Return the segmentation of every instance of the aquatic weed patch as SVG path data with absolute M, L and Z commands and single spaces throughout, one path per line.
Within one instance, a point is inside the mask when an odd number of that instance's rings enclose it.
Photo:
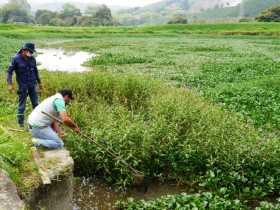
M 257 127 L 263 127 L 269 130 L 278 128 L 279 123 L 278 116 L 279 116 L 278 112 L 280 104 L 280 100 L 278 92 L 278 83 L 280 63 L 267 58 L 260 58 L 258 59 L 241 59 L 239 63 L 225 63 L 217 64 L 211 63 L 203 65 L 201 72 L 191 75 L 185 76 L 184 83 L 188 86 L 198 89 L 205 97 L 221 105 L 231 111 L 238 112 L 246 120 L 251 121 Z
M 279 83 L 279 75 L 269 76 L 254 81 L 248 82 L 242 82 L 238 84 L 235 83 L 222 85 L 217 88 L 205 91 L 204 95 L 209 98 L 220 104 L 228 109 L 239 113 L 246 118 L 247 117 L 258 127 L 265 127 L 269 130 L 278 128 L 280 124 L 279 118 L 280 114 L 279 111 L 280 106 Z
M 162 197 L 158 199 L 151 201 L 146 201 L 142 200 L 138 201 L 133 199 L 129 199 L 125 202 L 118 202 L 117 206 L 119 210 L 159 210 L 166 209 L 173 210 L 177 209 L 188 210 L 192 209 L 207 210 L 205 209 L 212 210 L 226 209 L 229 210 L 244 210 L 249 208 L 243 205 L 239 200 L 233 200 L 227 199 L 214 195 L 211 193 L 206 193 L 189 195 L 185 193 L 173 196 L 170 195 Z
M 106 53 L 106 54 L 99 56 L 93 59 L 88 63 L 91 65 L 112 65 L 117 64 L 115 65 L 132 64 L 150 63 L 153 61 L 150 59 L 138 56 L 133 55 L 119 54 Z
M 277 74 L 279 75 L 280 62 L 276 62 L 270 59 L 265 59 L 261 58 L 257 59 L 243 61 L 235 63 L 209 63 L 202 65 L 201 72 L 195 75 L 186 78 L 186 86 L 198 87 L 202 89 L 210 88 L 214 88 L 220 84 L 227 83 L 235 83 L 244 81 L 248 81 L 261 78 L 265 76 Z

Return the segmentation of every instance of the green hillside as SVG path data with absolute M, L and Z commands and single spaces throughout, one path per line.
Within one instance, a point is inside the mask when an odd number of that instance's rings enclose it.
M 187 14 L 187 12 L 191 4 L 189 0 L 163 0 L 163 1 L 143 7 L 134 8 L 132 9 L 119 11 L 119 12 L 114 14 L 115 16 L 121 24 L 126 25 L 132 25 L 137 24 L 135 25 L 146 24 L 159 24 L 166 23 L 175 15 L 181 14 L 182 15 Z
M 202 19 L 221 19 L 226 18 L 245 17 L 253 17 L 257 16 L 260 12 L 268 8 L 275 6 L 280 5 L 280 0 L 264 0 L 266 1 L 260 0 L 245 0 L 239 5 L 234 7 L 222 8 L 217 8 L 208 10 L 196 15 L 197 18 Z
M 198 13 L 191 13 L 192 9 L 192 5 L 197 1 L 193 0 L 163 0 L 163 1 L 150 5 L 143 7 L 135 8 L 127 10 L 122 10 L 114 14 L 114 15 L 122 25 L 130 25 L 153 24 L 162 24 L 166 23 L 175 15 L 184 15 L 188 16 L 192 20 L 197 19 L 202 20 L 206 20 L 225 19 L 230 18 L 249 17 L 253 17 L 257 16 L 260 12 L 266 9 L 280 4 L 280 0 L 245 0 L 240 4 L 236 6 L 230 7 L 225 7 L 221 8 L 217 7 L 202 11 Z M 201 4 L 206 3 L 210 3 L 206 0 L 201 2 Z

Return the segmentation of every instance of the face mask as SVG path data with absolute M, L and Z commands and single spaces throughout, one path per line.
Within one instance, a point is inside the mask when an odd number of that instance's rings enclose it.
M 28 57 L 32 57 L 32 53 L 28 51 L 26 55 Z

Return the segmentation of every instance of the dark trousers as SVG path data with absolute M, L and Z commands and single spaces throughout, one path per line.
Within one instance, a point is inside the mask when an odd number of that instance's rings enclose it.
M 32 104 L 32 108 L 34 109 L 38 104 L 38 95 L 36 90 L 36 86 L 30 86 L 28 87 L 20 87 L 18 91 L 19 98 L 18 101 L 18 110 L 17 115 L 18 123 L 21 125 L 25 124 L 24 123 L 24 114 L 26 107 L 26 103 L 28 95 L 30 99 Z

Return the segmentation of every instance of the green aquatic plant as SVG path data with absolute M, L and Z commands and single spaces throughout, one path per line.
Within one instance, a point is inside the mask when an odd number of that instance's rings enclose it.
M 138 201 L 134 199 L 128 199 L 128 201 L 122 202 L 118 202 L 116 206 L 120 210 L 160 210 L 164 209 L 175 210 L 179 209 L 186 210 L 195 209 L 204 210 L 208 209 L 209 210 L 217 210 L 221 209 L 234 210 L 244 210 L 249 208 L 244 205 L 243 206 L 239 200 L 232 200 L 223 198 L 208 192 L 205 193 L 189 195 L 185 193 L 178 195 L 172 195 L 164 196 L 155 200 L 150 201 L 146 201 L 142 200 Z

